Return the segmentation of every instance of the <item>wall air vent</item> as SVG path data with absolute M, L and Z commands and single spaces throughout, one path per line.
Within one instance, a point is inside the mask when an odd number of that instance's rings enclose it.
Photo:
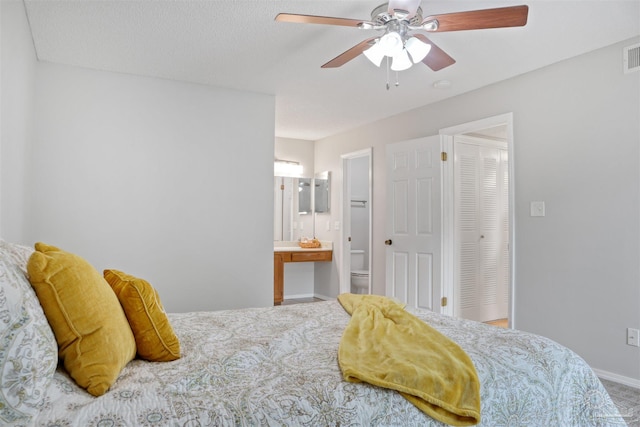
M 623 48 L 623 54 L 624 72 L 628 73 L 636 71 L 640 71 L 640 43 Z

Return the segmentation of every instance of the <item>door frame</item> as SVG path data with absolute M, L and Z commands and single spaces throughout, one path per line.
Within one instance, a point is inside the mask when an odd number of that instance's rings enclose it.
M 340 293 L 347 293 L 351 292 L 351 259 L 350 257 L 351 243 L 348 239 L 350 235 L 351 219 L 351 191 L 350 160 L 362 157 L 368 157 L 369 175 L 368 179 L 369 219 L 369 239 L 368 252 L 369 280 L 368 289 L 371 294 L 373 276 L 372 271 L 373 243 L 373 149 L 371 147 L 341 155 L 342 187 L 342 218 L 341 239 L 341 256 Z
M 509 306 L 508 311 L 510 328 L 515 328 L 515 255 L 515 242 L 516 238 L 515 227 L 515 194 L 514 167 L 515 163 L 513 145 L 513 113 L 507 113 L 442 129 L 439 131 L 443 152 L 453 153 L 453 140 L 455 135 L 478 131 L 484 129 L 501 125 L 506 125 L 508 160 L 508 173 L 509 185 L 508 194 L 509 216 L 509 267 L 510 271 L 509 284 Z M 453 155 L 447 161 L 442 163 L 442 230 L 443 234 L 442 245 L 442 262 L 443 266 L 442 275 L 442 293 L 451 303 L 442 308 L 444 314 L 455 316 L 457 312 L 455 293 L 455 241 L 454 234 L 455 218 L 454 214 L 455 198 Z

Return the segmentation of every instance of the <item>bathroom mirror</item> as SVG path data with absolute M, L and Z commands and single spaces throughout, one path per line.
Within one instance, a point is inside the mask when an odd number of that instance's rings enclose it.
M 313 207 L 311 191 L 313 180 L 312 178 L 299 178 L 276 176 L 274 178 L 274 241 L 295 241 L 302 237 L 314 236 L 314 226 L 313 215 L 309 215 L 312 211 Z M 306 198 L 306 201 L 300 200 Z
M 330 171 L 324 171 L 326 172 L 316 173 L 314 181 L 314 212 L 319 213 L 328 213 L 330 210 Z
M 298 178 L 298 214 L 308 214 L 312 212 L 311 196 L 312 182 L 312 178 Z

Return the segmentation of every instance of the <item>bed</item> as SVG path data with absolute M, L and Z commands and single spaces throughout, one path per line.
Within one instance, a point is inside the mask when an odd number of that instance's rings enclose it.
M 100 397 L 94 397 L 78 386 L 57 361 L 51 333 L 33 292 L 28 290 L 19 276 L 24 273 L 29 250 L 3 242 L 0 246 L 0 320 L 6 319 L 13 299 L 27 309 L 22 349 L 0 351 L 3 366 L 0 424 L 32 426 L 438 426 L 444 425 L 421 412 L 397 392 L 365 383 L 352 383 L 344 380 L 337 361 L 338 346 L 350 316 L 336 300 L 307 304 L 210 312 L 169 313 L 168 318 L 180 342 L 181 358 L 168 362 L 151 362 L 135 359 L 127 363 L 110 389 Z M 596 375 L 580 357 L 568 349 L 546 338 L 522 332 L 444 316 L 422 309 L 406 308 L 413 314 L 457 343 L 473 360 L 480 382 L 482 426 L 622 426 L 626 425 Z M 16 381 L 16 365 L 33 378 L 28 383 Z

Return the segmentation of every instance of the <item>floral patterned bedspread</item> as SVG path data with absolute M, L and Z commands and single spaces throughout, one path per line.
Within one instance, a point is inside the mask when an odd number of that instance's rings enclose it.
M 33 423 L 37 426 L 373 426 L 443 426 L 418 410 L 396 392 L 361 383 L 357 384 L 343 381 L 337 361 L 338 344 L 349 317 L 336 300 L 316 303 L 254 309 L 168 314 L 181 343 L 183 358 L 173 362 L 157 363 L 135 360 L 127 365 L 110 391 L 97 399 L 81 389 L 59 368 L 49 388 L 45 405 Z M 568 349 L 542 337 L 439 315 L 425 310 L 409 309 L 413 313 L 455 341 L 469 354 L 475 365 L 481 382 L 482 426 L 625 426 L 624 422 L 598 379 L 582 359 Z

